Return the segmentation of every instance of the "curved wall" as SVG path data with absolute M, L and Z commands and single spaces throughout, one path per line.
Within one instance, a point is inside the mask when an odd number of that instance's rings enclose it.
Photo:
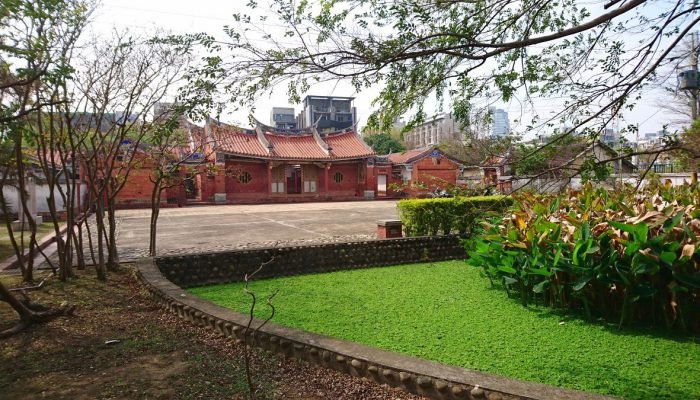
M 154 298 L 167 310 L 197 325 L 214 330 L 225 336 L 241 342 L 248 335 L 248 343 L 281 354 L 301 359 L 357 377 L 362 377 L 434 399 L 481 399 L 496 400 L 519 399 L 568 399 L 575 400 L 602 399 L 607 397 L 533 383 L 514 380 L 389 352 L 354 343 L 278 325 L 272 322 L 257 330 L 245 331 L 249 321 L 247 316 L 189 294 L 182 287 L 241 280 L 246 273 L 273 257 L 278 261 L 264 268 L 259 277 L 268 277 L 415 262 L 453 259 L 465 257 L 459 241 L 455 236 L 411 238 L 361 242 L 246 250 L 141 260 L 137 264 L 140 278 Z M 252 327 L 259 327 L 262 321 L 254 320 Z

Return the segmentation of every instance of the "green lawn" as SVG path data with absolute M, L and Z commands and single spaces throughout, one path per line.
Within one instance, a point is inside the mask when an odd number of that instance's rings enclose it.
M 525 307 L 507 297 L 503 291 L 492 289 L 476 268 L 468 267 L 461 261 L 433 263 L 289 277 L 251 282 L 251 288 L 260 297 L 279 288 L 279 293 L 274 300 L 277 311 L 274 322 L 397 352 L 454 365 L 530 381 L 635 399 L 685 399 L 700 398 L 700 345 L 691 339 L 668 338 L 656 333 L 641 331 L 621 331 L 614 327 L 562 316 L 543 308 Z M 192 293 L 238 311 L 246 311 L 250 300 L 242 291 L 242 284 L 228 284 L 190 289 Z
M 8 231 L 5 229 L 4 222 L 0 221 L 2 228 L 0 228 L 0 261 L 4 261 L 8 257 L 15 255 L 9 236 Z M 53 223 L 47 222 L 37 226 L 37 240 L 40 241 L 44 236 L 54 232 L 54 228 Z M 14 236 L 18 242 L 23 234 L 24 235 L 25 247 L 28 249 L 30 233 L 27 231 L 14 231 Z

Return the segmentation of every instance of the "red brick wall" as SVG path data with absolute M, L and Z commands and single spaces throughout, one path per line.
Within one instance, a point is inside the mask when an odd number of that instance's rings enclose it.
M 452 185 L 456 184 L 457 177 L 459 170 L 459 165 L 442 155 L 438 157 L 426 157 L 414 163 L 412 180 L 427 184 L 432 191 L 437 187 L 441 187 L 445 186 L 445 182 Z
M 225 177 L 227 198 L 232 199 L 238 197 L 246 197 L 247 194 L 254 194 L 258 196 L 262 195 L 267 196 L 269 191 L 268 170 L 267 163 L 261 162 L 256 163 L 240 162 L 226 162 L 226 179 Z M 238 177 L 244 172 L 248 172 L 251 176 L 251 180 L 247 183 L 241 183 Z
M 134 167 L 129 172 L 126 182 L 123 187 L 117 195 L 115 200 L 117 204 L 150 204 L 151 200 L 151 194 L 153 187 L 151 180 L 151 174 L 154 165 L 152 161 L 145 159 L 143 153 L 138 153 L 135 157 L 141 159 L 135 159 Z M 164 196 L 161 203 L 166 203 L 167 198 Z M 115 166 L 115 177 L 118 171 L 118 166 Z
M 358 177 L 357 175 L 358 163 L 352 163 L 350 164 L 332 164 L 330 169 L 328 172 L 328 193 L 333 194 L 356 195 L 358 186 Z M 334 181 L 334 177 L 337 172 L 342 173 L 342 181 L 338 183 Z
M 150 203 L 151 199 L 151 193 L 153 188 L 153 184 L 150 180 L 150 176 L 151 170 L 146 168 L 139 168 L 131 171 L 128 176 L 127 180 L 122 189 L 117 195 L 116 199 L 117 203 Z

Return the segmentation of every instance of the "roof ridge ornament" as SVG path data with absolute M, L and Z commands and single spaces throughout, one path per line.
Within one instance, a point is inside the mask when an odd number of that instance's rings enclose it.
M 325 142 L 319 133 L 317 129 L 316 124 L 315 123 L 312 127 L 312 133 L 314 138 L 316 142 L 323 150 L 326 154 L 330 156 L 332 148 L 329 144 Z
M 271 154 L 273 150 L 273 145 L 268 140 L 265 136 L 264 133 L 259 125 L 255 127 L 256 136 L 258 140 L 261 144 L 266 150 L 268 154 Z

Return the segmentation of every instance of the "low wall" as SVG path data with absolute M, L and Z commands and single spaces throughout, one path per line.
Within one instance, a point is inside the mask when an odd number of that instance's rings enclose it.
M 397 252 L 396 260 L 419 261 L 426 253 L 448 258 L 456 248 L 448 245 L 458 239 L 440 238 L 417 238 L 350 243 L 309 247 L 313 251 L 299 247 L 158 258 L 158 267 L 152 258 L 140 259 L 137 264 L 139 276 L 155 300 L 166 310 L 198 326 L 214 330 L 223 336 L 290 357 L 294 357 L 357 377 L 365 378 L 378 383 L 400 388 L 409 392 L 439 400 L 489 400 L 536 399 L 601 400 L 603 396 L 505 378 L 407 356 L 279 325 L 269 322 L 260 328 L 262 321 L 255 319 L 248 331 L 249 317 L 192 295 L 165 277 L 160 269 L 167 271 L 182 282 L 193 284 L 221 278 L 234 280 L 241 278 L 243 270 L 227 268 L 224 263 L 235 259 L 246 260 L 251 268 L 271 254 L 287 257 L 273 267 L 264 269 L 266 276 L 339 269 L 340 264 L 355 269 L 377 260 L 383 265 L 391 260 L 391 252 Z M 303 254 L 307 256 L 314 268 L 304 268 Z M 198 277 L 194 279 L 187 278 L 187 270 L 197 271 Z M 365 248 L 365 255 L 347 250 Z M 419 249 L 416 253 L 409 250 L 412 245 Z M 344 260 L 336 260 L 330 255 L 339 256 Z M 326 262 L 335 267 L 323 266 Z M 187 262 L 194 263 L 189 268 Z
M 363 377 L 378 383 L 398 387 L 409 392 L 440 400 L 475 399 L 496 400 L 519 399 L 562 399 L 581 400 L 604 399 L 602 396 L 509 379 L 393 353 L 354 343 L 278 325 L 271 322 L 258 329 L 245 330 L 249 320 L 248 316 L 214 304 L 185 292 L 182 288 L 209 284 L 239 281 L 265 263 L 255 279 L 410 263 L 438 261 L 463 258 L 466 254 L 457 236 L 433 236 L 300 246 L 266 248 L 141 259 L 138 263 L 139 276 L 156 300 L 167 310 L 197 325 L 215 330 L 224 336 L 275 352 L 304 360 L 358 377 Z M 263 322 L 255 319 L 251 327 L 259 327 Z
M 256 275 L 256 279 L 313 273 L 431 261 L 440 261 L 464 258 L 466 254 L 458 236 L 442 236 L 420 237 L 300 246 L 253 249 L 191 255 L 158 257 L 155 261 L 160 271 L 171 281 L 181 287 L 189 287 L 220 283 L 243 281 L 246 274 L 250 274 L 262 264 L 269 263 Z

